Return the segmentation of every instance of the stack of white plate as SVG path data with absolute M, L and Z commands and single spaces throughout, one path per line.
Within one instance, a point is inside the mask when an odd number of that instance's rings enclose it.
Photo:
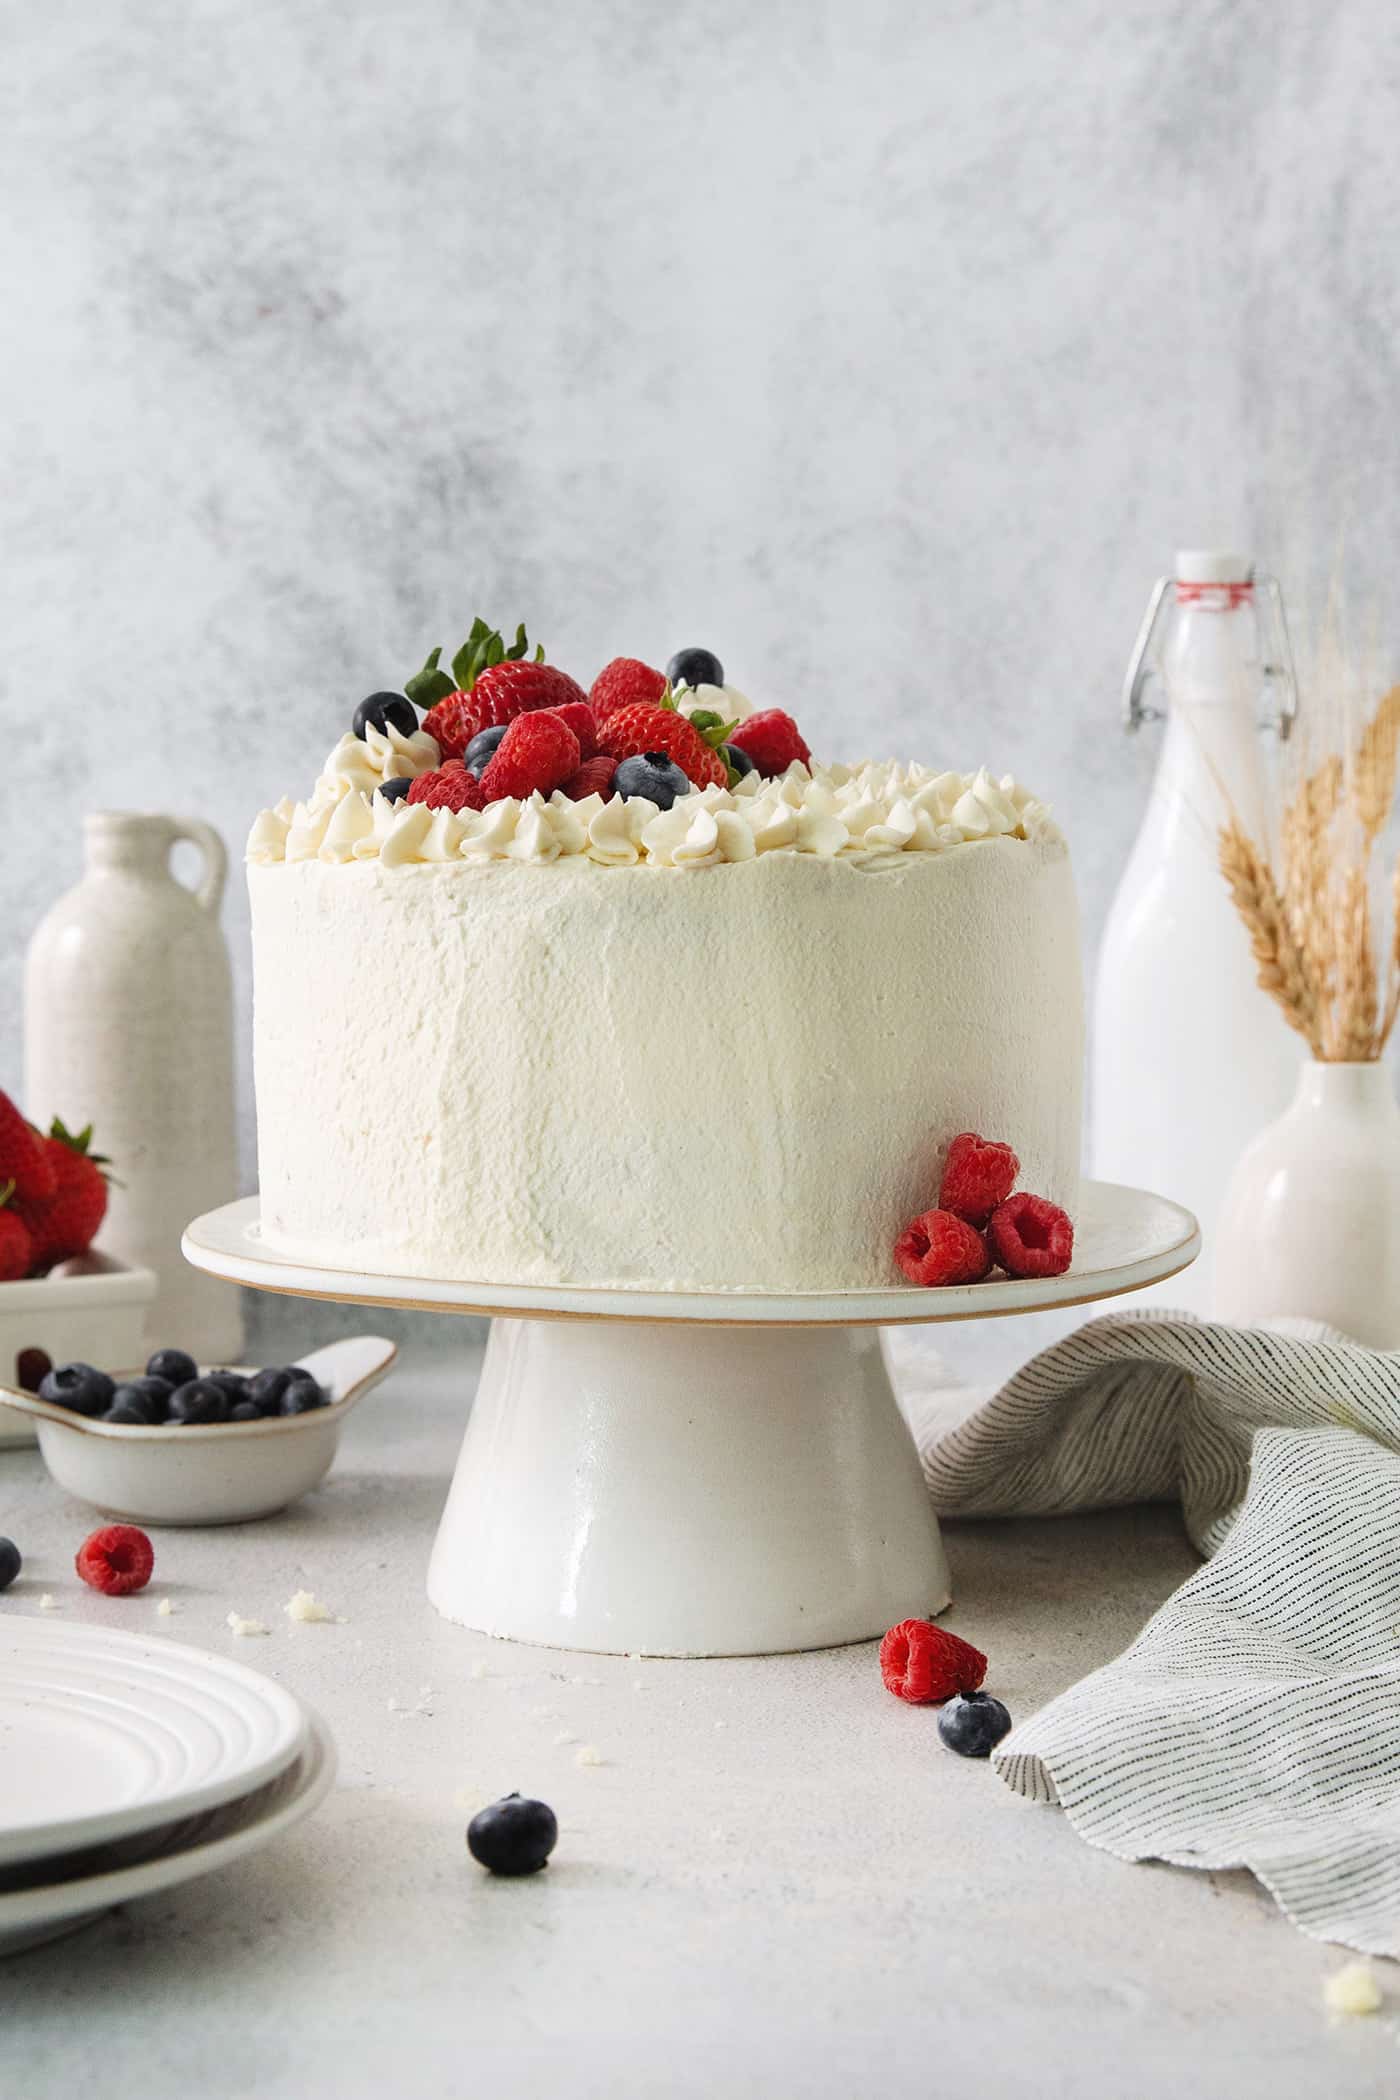
M 112 1906 L 215 1870 L 270 1841 L 319 1805 L 335 1776 L 334 1748 L 323 1723 L 282 1687 L 241 1664 L 171 1642 L 107 1629 L 7 1616 L 0 1623 L 0 1955 L 15 1952 L 73 1929 Z

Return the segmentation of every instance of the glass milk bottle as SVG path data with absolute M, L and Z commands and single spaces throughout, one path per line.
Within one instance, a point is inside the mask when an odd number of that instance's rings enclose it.
M 57 1114 L 73 1129 L 94 1125 L 94 1148 L 109 1157 L 115 1178 L 97 1246 L 124 1261 L 154 1268 L 161 1288 L 148 1316 L 148 1344 L 183 1347 L 205 1363 L 236 1362 L 242 1341 L 238 1289 L 193 1269 L 180 1256 L 180 1233 L 194 1216 L 237 1196 L 230 968 L 218 918 L 226 871 L 226 852 L 217 832 L 203 822 L 127 812 L 98 812 L 84 818 L 86 865 L 81 882 L 53 906 L 30 940 L 25 977 L 26 1113 L 44 1129 Z M 169 859 L 177 841 L 195 843 L 203 859 L 202 879 L 193 891 L 174 878 Z
M 1248 559 L 1221 552 L 1178 553 L 1173 578 L 1160 580 L 1149 603 L 1125 685 L 1125 725 L 1130 731 L 1160 713 L 1143 698 L 1154 678 L 1165 693 L 1166 737 L 1144 820 L 1109 914 L 1100 955 L 1093 1010 L 1090 1086 L 1090 1170 L 1095 1178 L 1145 1187 L 1185 1203 L 1201 1222 L 1204 1250 L 1195 1267 L 1150 1294 L 1163 1302 L 1210 1315 L 1215 1232 L 1226 1183 L 1244 1146 L 1285 1108 L 1293 1090 L 1303 1048 L 1256 979 L 1256 964 L 1217 861 L 1218 832 L 1232 810 L 1251 836 L 1266 838 L 1267 773 L 1260 705 L 1273 690 L 1272 718 L 1286 738 L 1295 708 L 1295 687 L 1281 598 L 1273 579 L 1256 578 Z M 1270 661 L 1261 648 L 1261 612 L 1269 634 Z

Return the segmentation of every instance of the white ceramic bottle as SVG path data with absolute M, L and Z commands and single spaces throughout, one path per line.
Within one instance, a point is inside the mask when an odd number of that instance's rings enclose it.
M 1091 1171 L 1096 1178 L 1144 1186 L 1188 1205 L 1201 1223 L 1205 1251 L 1194 1269 L 1151 1294 L 1207 1315 L 1213 1310 L 1213 1251 L 1222 1198 L 1231 1169 L 1252 1137 L 1285 1109 L 1304 1050 L 1256 979 L 1256 964 L 1217 863 L 1217 833 L 1231 807 L 1254 836 L 1264 836 L 1267 779 L 1260 702 L 1271 683 L 1277 688 L 1276 725 L 1285 736 L 1292 719 L 1294 683 L 1278 589 L 1241 556 L 1194 551 L 1177 554 L 1174 578 L 1159 581 L 1140 632 L 1125 691 L 1125 723 L 1132 729 L 1155 712 L 1142 698 L 1154 670 L 1166 691 L 1166 737 L 1144 821 L 1109 914 L 1100 955 L 1093 1010 L 1090 1085 Z M 1260 599 L 1269 615 L 1272 664 L 1261 650 Z M 1155 636 L 1161 639 L 1160 664 L 1152 655 Z
M 107 1252 L 157 1271 L 161 1288 L 148 1316 L 149 1343 L 184 1347 L 203 1361 L 236 1362 L 242 1341 L 238 1290 L 189 1267 L 179 1252 L 180 1233 L 193 1216 L 237 1195 L 230 971 L 218 917 L 227 858 L 218 833 L 205 823 L 157 815 L 100 811 L 85 818 L 86 867 L 81 882 L 54 905 L 30 940 L 25 977 L 26 1110 L 42 1128 L 57 1114 L 73 1129 L 93 1123 L 95 1148 L 109 1157 L 115 1178 L 99 1243 Z M 205 867 L 197 890 L 186 889 L 170 872 L 171 849 L 183 839 L 199 847 Z

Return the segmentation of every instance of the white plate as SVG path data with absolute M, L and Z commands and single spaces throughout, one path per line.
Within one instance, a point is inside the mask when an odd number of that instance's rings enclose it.
M 1047 1279 L 991 1279 L 978 1284 L 927 1289 L 908 1284 L 870 1290 L 782 1293 L 759 1291 L 650 1291 L 625 1288 L 518 1285 L 398 1276 L 321 1267 L 285 1257 L 261 1240 L 258 1198 L 243 1199 L 196 1219 L 186 1230 L 181 1249 L 193 1266 L 255 1288 L 335 1301 L 524 1318 L 627 1318 L 647 1321 L 767 1326 L 846 1326 L 921 1323 L 1022 1313 L 1085 1303 L 1146 1287 L 1187 1267 L 1201 1249 L 1195 1218 L 1181 1206 L 1151 1193 L 1113 1184 L 1084 1180 L 1075 1214 L 1075 1258 L 1068 1273 Z
M 326 1796 L 336 1773 L 336 1755 L 330 1734 L 317 1714 L 306 1712 L 307 1736 L 300 1756 L 267 1785 L 228 1804 L 109 1846 L 72 1855 L 43 1869 L 0 1869 L 0 1955 L 17 1953 L 78 1928 L 115 1905 L 165 1890 L 223 1867 L 266 1844 L 312 1812 Z
M 104 1628 L 6 1615 L 0 1619 L 0 1866 L 9 1866 L 112 1841 L 217 1806 L 266 1785 L 295 1761 L 307 1736 L 305 1710 L 280 1685 L 241 1664 L 172 1642 Z

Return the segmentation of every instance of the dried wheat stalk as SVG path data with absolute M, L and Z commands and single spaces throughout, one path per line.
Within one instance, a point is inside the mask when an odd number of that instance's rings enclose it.
M 1400 1015 L 1400 858 L 1391 881 L 1391 929 L 1384 960 L 1384 995 L 1370 888 L 1370 868 L 1375 845 L 1393 810 L 1400 759 L 1400 685 L 1383 695 L 1349 759 L 1334 752 L 1304 776 L 1280 817 L 1279 872 L 1234 817 L 1220 833 L 1219 861 L 1259 967 L 1259 981 L 1318 1059 L 1326 1061 L 1370 1061 L 1381 1055 Z

